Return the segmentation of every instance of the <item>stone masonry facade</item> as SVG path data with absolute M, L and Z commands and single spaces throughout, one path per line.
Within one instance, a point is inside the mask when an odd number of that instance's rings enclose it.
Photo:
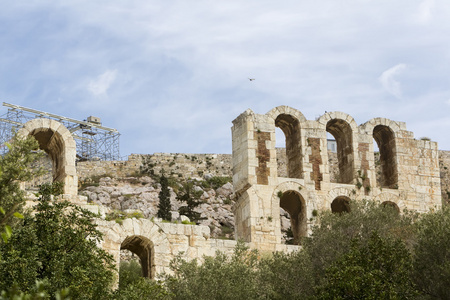
M 213 239 L 207 226 L 176 224 L 146 219 L 125 219 L 122 224 L 104 220 L 105 208 L 99 205 L 88 204 L 85 196 L 77 195 L 78 180 L 83 181 L 90 177 L 108 174 L 120 176 L 131 176 L 139 171 L 143 164 L 160 174 L 162 170 L 170 175 L 188 178 L 200 178 L 207 173 L 216 176 L 232 176 L 236 201 L 233 208 L 235 219 L 235 238 L 244 240 L 250 247 L 265 251 L 296 251 L 300 246 L 283 244 L 281 240 L 280 207 L 288 212 L 291 220 L 291 228 L 295 238 L 307 235 L 315 220 L 316 211 L 329 210 L 339 212 L 347 210 L 349 201 L 371 200 L 395 206 L 400 210 L 406 208 L 424 212 L 440 208 L 444 199 L 448 199 L 448 183 L 441 189 L 440 176 L 449 177 L 450 155 L 445 152 L 439 156 L 436 142 L 415 140 L 412 133 L 407 131 L 404 123 L 381 118 L 376 118 L 358 126 L 350 115 L 339 112 L 327 113 L 314 121 L 306 120 L 300 111 L 281 105 L 262 116 L 247 110 L 234 120 L 232 130 L 233 154 L 175 154 L 131 155 L 128 160 L 107 162 L 97 161 L 75 163 L 75 144 L 69 132 L 64 126 L 53 120 L 37 119 L 25 124 L 22 134 L 36 136 L 41 148 L 48 153 L 53 165 L 53 179 L 67 183 L 64 198 L 101 215 L 96 221 L 105 238 L 99 245 L 112 254 L 119 267 L 121 250 L 129 250 L 139 256 L 145 276 L 154 278 L 164 272 L 170 272 L 169 262 L 179 254 L 186 259 L 201 259 L 203 255 L 214 255 L 217 250 L 231 254 L 237 241 Z M 286 147 L 283 151 L 275 148 L 275 127 L 281 128 L 285 136 Z M 337 144 L 336 158 L 332 158 L 327 150 L 327 131 L 335 137 Z M 374 158 L 374 139 L 380 152 L 380 160 Z
M 412 132 L 407 131 L 405 123 L 382 118 L 376 118 L 358 126 L 350 115 L 340 112 L 330 112 L 323 115 L 316 120 L 307 120 L 300 111 L 285 105 L 273 109 L 264 115 L 256 114 L 249 109 L 236 118 L 233 122 L 232 132 L 233 150 L 233 183 L 237 200 L 234 208 L 236 236 L 264 251 L 278 251 L 282 238 L 280 224 L 280 207 L 289 213 L 294 240 L 307 235 L 315 221 L 316 212 L 320 210 L 331 210 L 335 212 L 349 211 L 349 201 L 360 201 L 364 199 L 390 205 L 401 211 L 407 209 L 424 212 L 440 209 L 442 205 L 438 147 L 436 142 L 414 139 Z M 284 132 L 286 144 L 286 169 L 284 177 L 279 176 L 275 132 L 277 126 Z M 327 132 L 335 138 L 337 145 L 337 174 L 331 174 L 330 158 L 327 149 Z M 376 166 L 375 153 L 376 146 L 379 150 L 379 159 Z

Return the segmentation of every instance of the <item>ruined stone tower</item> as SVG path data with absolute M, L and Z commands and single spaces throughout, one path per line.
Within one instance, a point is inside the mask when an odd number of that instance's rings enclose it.
M 280 208 L 288 212 L 291 219 L 291 229 L 295 238 L 306 236 L 311 225 L 315 222 L 314 217 L 319 210 L 331 210 L 335 212 L 349 211 L 349 201 L 371 200 L 394 206 L 400 211 L 406 208 L 422 212 L 441 208 L 441 198 L 437 142 L 414 139 L 412 132 L 407 131 L 405 123 L 382 118 L 376 118 L 358 126 L 350 115 L 340 112 L 330 112 L 323 115 L 316 120 L 307 120 L 300 111 L 286 106 L 278 106 L 264 115 L 256 114 L 249 109 L 236 118 L 233 122 L 232 132 L 233 150 L 233 180 L 237 201 L 234 207 L 236 236 L 254 245 L 262 250 L 278 250 L 281 241 Z M 286 139 L 287 178 L 278 177 L 275 132 L 276 126 L 282 130 Z M 327 132 L 335 138 L 337 144 L 338 172 L 335 180 L 331 181 L 329 160 L 327 148 Z M 376 175 L 374 153 L 377 146 L 379 150 L 381 173 Z

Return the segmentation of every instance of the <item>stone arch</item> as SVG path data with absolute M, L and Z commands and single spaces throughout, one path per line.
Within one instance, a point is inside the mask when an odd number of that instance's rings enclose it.
M 384 207 L 391 207 L 399 214 L 400 214 L 400 210 L 398 206 L 395 202 L 387 201 L 383 202 L 380 204 Z
M 298 110 L 288 106 L 278 106 L 266 113 L 266 116 L 271 117 L 274 121 L 279 115 L 283 114 L 290 115 L 297 119 L 300 123 L 303 123 L 307 121 L 307 120 L 303 114 Z
M 301 112 L 287 106 L 278 106 L 266 114 L 272 118 L 273 118 L 275 126 L 281 129 L 285 136 L 286 146 L 285 144 L 287 164 L 287 176 L 290 178 L 303 178 L 302 150 L 301 135 L 301 123 L 307 120 L 306 119 Z
M 62 124 L 54 120 L 42 118 L 28 121 L 19 131 L 19 135 L 26 136 L 32 136 L 38 141 L 40 149 L 44 150 L 48 154 L 52 161 L 52 165 L 53 181 L 64 182 L 64 194 L 76 196 L 78 192 L 78 180 L 75 167 L 76 149 L 76 144 L 69 130 Z
M 337 146 L 337 150 L 339 173 L 337 180 L 338 183 L 343 183 L 348 184 L 353 182 L 354 178 L 354 146 L 353 144 L 355 139 L 354 136 L 358 131 L 357 125 L 353 118 L 349 115 L 341 112 L 330 112 L 321 116 L 318 120 L 318 122 L 324 131 L 329 132 L 335 138 Z
M 406 205 L 403 200 L 401 200 L 399 196 L 396 194 L 389 192 L 383 192 L 379 194 L 374 198 L 374 201 L 376 201 L 382 205 L 385 204 L 390 204 L 390 205 L 394 204 L 400 213 L 406 208 Z
M 381 169 L 381 179 L 380 186 L 388 188 L 398 188 L 398 172 L 397 159 L 396 140 L 393 132 L 388 126 L 382 125 L 378 125 L 374 127 L 373 133 L 373 137 L 378 145 L 379 151 L 379 158 Z
M 338 196 L 332 201 L 330 207 L 332 212 L 335 213 L 341 213 L 345 212 L 349 213 L 351 211 L 350 207 L 350 203 L 351 199 L 349 197 L 343 196 Z
M 325 200 L 323 204 L 324 205 L 323 209 L 330 209 L 332 206 L 333 201 L 337 199 L 337 198 L 351 200 L 356 200 L 357 198 L 355 191 L 348 188 L 341 187 L 337 187 L 329 191 L 325 198 Z
M 274 214 L 278 216 L 274 219 L 279 221 L 279 214 L 280 208 L 282 208 L 289 213 L 291 222 L 291 228 L 295 244 L 298 244 L 301 238 L 307 236 L 308 232 L 307 221 L 307 204 L 304 195 L 300 192 L 305 188 L 301 185 L 294 182 L 286 182 L 277 186 L 272 197 Z
M 143 261 L 140 255 L 144 256 L 145 268 L 142 264 L 143 273 L 150 278 L 155 278 L 156 275 L 165 272 L 170 272 L 169 263 L 172 257 L 170 244 L 167 236 L 157 224 L 147 219 L 133 219 L 125 219 L 121 225 L 111 221 L 97 220 L 98 228 L 104 235 L 102 244 L 102 248 L 112 254 L 116 262 L 117 269 L 119 268 L 120 260 L 120 249 L 127 249 L 137 254 L 141 259 L 141 265 Z
M 389 127 L 393 132 L 395 137 L 399 136 L 398 135 L 398 133 L 401 129 L 401 125 L 400 122 L 393 121 L 389 119 L 385 118 L 378 117 L 376 118 L 371 119 L 360 126 L 361 129 L 367 134 L 371 135 L 373 132 L 375 127 L 379 125 L 383 125 Z
M 125 249 L 131 251 L 139 257 L 142 269 L 142 273 L 143 277 L 152 278 L 152 263 L 154 259 L 153 243 L 147 238 L 141 235 L 134 235 L 130 236 L 127 236 L 121 244 L 120 249 Z
M 396 140 L 397 132 L 401 129 L 398 123 L 385 118 L 373 118 L 364 125 L 364 129 L 367 133 L 372 135 L 379 149 L 379 160 L 381 169 L 381 173 L 379 177 L 378 186 L 386 188 L 398 188 L 398 172 L 397 153 Z M 375 158 L 375 152 L 374 154 L 374 160 Z

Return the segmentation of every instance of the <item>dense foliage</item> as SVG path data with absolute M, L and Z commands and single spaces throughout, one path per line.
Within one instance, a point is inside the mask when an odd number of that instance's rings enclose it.
M 38 144 L 36 140 L 30 137 L 25 139 L 15 136 L 10 144 L 2 145 L 8 147 L 9 151 L 4 155 L 0 157 L 0 230 L 3 242 L 6 242 L 12 233 L 11 225 L 15 222 L 14 217 L 18 218 L 22 218 L 21 209 L 25 202 L 24 191 L 20 189 L 20 182 L 29 180 L 38 175 L 41 171 L 31 167 L 32 163 L 42 155 L 38 152 L 33 150 L 38 149 Z
M 413 262 L 414 266 L 414 271 L 413 278 L 416 285 L 422 293 L 428 295 L 432 298 L 437 299 L 450 299 L 450 206 L 436 212 L 427 214 L 422 216 L 417 225 L 418 232 L 417 235 L 417 243 L 414 248 L 414 258 Z
M 139 262 L 135 260 L 128 261 L 130 262 L 125 261 L 121 262 L 119 273 L 119 288 L 112 294 L 111 298 L 119 300 L 138 300 L 145 299 L 166 300 L 171 299 L 166 289 L 158 282 L 142 277 L 142 271 Z
M 36 281 L 43 281 L 48 282 L 47 290 L 52 294 L 64 288 L 68 288 L 72 297 L 76 299 L 98 299 L 109 292 L 114 279 L 113 267 L 113 258 L 97 246 L 102 236 L 92 221 L 96 215 L 66 201 L 52 201 L 51 195 L 57 194 L 54 185 L 43 185 L 40 190 L 41 196 L 33 214 L 26 214 L 22 223 L 15 226 L 10 240 L 0 246 L 0 252 L 2 256 L 0 263 L 0 290 L 6 290 L 12 286 L 17 286 L 23 291 L 29 291 Z
M 321 225 L 313 228 L 311 237 L 302 240 L 303 250 L 291 253 L 259 254 L 244 248 L 242 244 L 238 245 L 235 254 L 230 258 L 219 252 L 215 258 L 207 257 L 202 265 L 195 261 L 186 262 L 178 258 L 172 262 L 173 275 L 167 275 L 165 285 L 174 295 L 174 299 L 424 299 L 449 299 L 450 249 L 449 241 L 450 231 L 450 208 L 438 212 L 419 215 L 406 212 L 401 214 L 389 207 L 363 201 L 351 205 L 351 213 L 335 214 L 326 212 L 319 215 Z
M 257 293 L 258 287 L 253 283 L 256 276 L 257 254 L 255 251 L 250 251 L 241 244 L 238 244 L 233 255 L 229 257 L 222 253 L 218 252 L 215 257 L 205 257 L 204 262 L 200 264 L 195 260 L 187 262 L 178 257 L 170 264 L 174 272 L 174 276 L 166 276 L 165 283 L 167 287 L 174 295 L 174 299 L 257 299 Z

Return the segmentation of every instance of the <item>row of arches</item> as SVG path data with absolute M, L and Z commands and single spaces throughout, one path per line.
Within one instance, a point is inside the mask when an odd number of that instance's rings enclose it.
M 388 188 L 398 188 L 397 150 L 396 139 L 396 133 L 399 129 L 398 123 L 382 118 L 375 118 L 358 127 L 353 117 L 341 112 L 328 112 L 316 120 L 316 126 L 335 140 L 337 148 L 336 154 L 338 163 L 337 172 L 332 178 L 332 182 L 347 184 L 351 184 L 357 175 L 355 169 L 368 169 L 367 156 L 360 166 L 356 166 L 355 158 L 369 154 L 373 155 L 373 160 L 380 169 L 377 179 L 378 186 Z M 306 150 L 305 146 L 311 146 L 314 139 L 302 138 L 302 129 L 308 128 L 307 121 L 301 112 L 286 106 L 280 106 L 265 114 L 273 119 L 275 127 L 280 129 L 284 136 L 286 155 L 287 178 L 303 178 L 303 163 Z M 372 138 L 364 140 L 372 140 L 372 148 L 368 143 L 358 144 L 354 142 L 358 140 L 357 134 L 362 135 L 368 135 Z M 378 149 L 378 154 L 375 150 L 370 153 L 369 148 Z
M 293 184 L 283 184 L 278 188 L 281 188 L 281 193 L 277 192 L 277 196 L 273 195 L 273 205 L 277 206 L 279 204 L 280 208 L 289 214 L 290 224 L 290 230 L 294 243 L 299 241 L 303 237 L 308 236 L 308 218 L 313 217 L 315 213 L 307 212 L 307 201 L 298 188 L 293 188 Z M 328 206 L 332 213 L 351 213 L 351 192 L 345 189 L 337 189 L 329 193 L 326 207 Z M 375 201 L 381 202 L 381 205 L 393 208 L 398 214 L 404 206 L 402 202 L 398 200 L 397 196 L 389 193 L 382 193 L 376 197 Z

